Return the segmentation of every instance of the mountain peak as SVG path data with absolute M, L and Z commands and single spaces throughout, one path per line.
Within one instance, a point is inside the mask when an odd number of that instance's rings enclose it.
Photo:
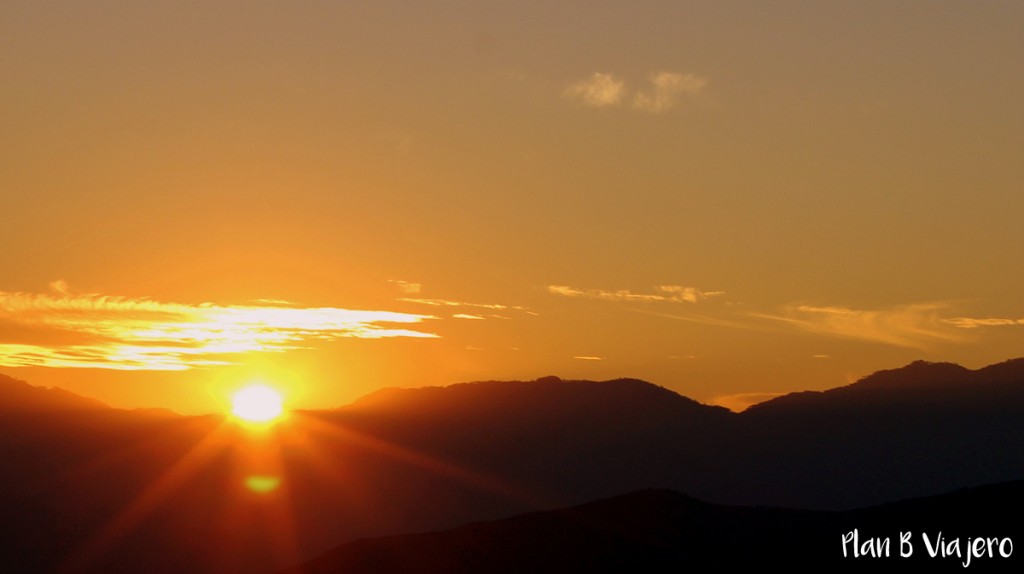
M 955 363 L 918 360 L 896 369 L 881 370 L 860 379 L 852 384 L 823 391 L 807 391 L 791 393 L 750 407 L 746 412 L 757 413 L 766 413 L 788 408 L 812 408 L 830 405 L 834 406 L 873 405 L 885 406 L 910 405 L 957 401 L 976 401 L 982 398 L 975 393 L 975 385 L 1002 385 L 1008 393 L 1020 387 L 1014 383 L 1024 383 L 1024 359 L 1015 359 L 976 370 L 971 370 Z
M 52 387 L 41 387 L 32 385 L 24 381 L 0 373 L 0 411 L 17 411 L 86 410 L 108 409 L 109 406 L 97 400 L 79 395 L 63 389 Z
M 921 389 L 944 387 L 966 383 L 971 377 L 972 371 L 958 364 L 946 362 L 933 362 L 918 360 L 899 368 L 878 371 L 844 387 L 840 387 L 826 392 L 863 392 L 883 390 L 897 392 Z
M 726 409 L 705 405 L 660 386 L 639 379 L 623 378 L 604 381 L 570 380 L 551 375 L 529 381 L 498 381 L 494 380 L 459 383 L 443 387 L 389 388 L 374 392 L 341 409 L 352 412 L 369 409 L 395 414 L 439 413 L 472 412 L 479 414 L 491 411 L 528 413 L 587 410 L 603 405 L 604 410 L 622 411 L 635 409 L 661 411 L 667 409 L 680 409 L 717 411 Z

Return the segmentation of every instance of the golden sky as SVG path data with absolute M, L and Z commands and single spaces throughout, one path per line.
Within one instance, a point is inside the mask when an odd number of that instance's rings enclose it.
M 41 385 L 58 385 L 121 407 L 166 407 L 187 413 L 223 408 L 224 391 L 256 378 L 287 389 L 295 406 L 335 407 L 382 386 L 418 386 L 484 379 L 639 377 L 707 402 L 834 386 L 917 359 L 956 361 L 973 368 L 1024 354 L 1024 192 L 1024 34 L 1024 4 L 1017 2 L 430 2 L 45 2 L 10 0 L 0 7 L 0 372 Z

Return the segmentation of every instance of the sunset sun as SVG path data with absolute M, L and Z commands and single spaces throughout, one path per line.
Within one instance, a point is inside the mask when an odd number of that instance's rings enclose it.
M 304 1 L 0 1 L 0 573 L 188 573 L 549 572 L 758 570 L 861 571 L 1024 570 L 1024 184 L 1024 0 L 793 1 L 499 2 Z
M 281 393 L 265 385 L 252 385 L 241 389 L 232 396 L 232 404 L 231 413 L 236 417 L 248 422 L 262 423 L 271 422 L 280 418 L 283 412 L 283 403 Z

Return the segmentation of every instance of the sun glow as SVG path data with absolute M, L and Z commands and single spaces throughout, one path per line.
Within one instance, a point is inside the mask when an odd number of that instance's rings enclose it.
M 231 411 L 234 416 L 247 422 L 260 423 L 267 423 L 277 420 L 283 413 L 283 402 L 281 393 L 265 385 L 251 385 L 240 390 L 232 396 L 232 407 Z

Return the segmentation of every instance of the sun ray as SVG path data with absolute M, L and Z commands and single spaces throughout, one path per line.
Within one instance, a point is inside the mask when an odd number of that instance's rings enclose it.
M 157 509 L 174 492 L 183 486 L 216 456 L 227 448 L 226 440 L 228 428 L 221 423 L 204 437 L 151 484 L 95 534 L 78 545 L 57 569 L 59 573 L 72 573 L 88 570 L 91 565 L 130 533 L 140 522 Z
M 282 457 L 283 444 L 288 443 L 289 425 L 280 425 L 265 433 L 239 433 L 231 447 L 231 486 L 225 494 L 229 501 L 220 517 L 222 536 L 217 546 L 218 550 L 213 571 L 231 571 L 237 569 L 237 565 L 251 559 L 257 544 L 259 552 L 266 553 L 276 564 L 295 564 L 302 560 L 297 532 L 293 501 L 291 494 L 291 481 Z
M 295 423 L 323 437 L 328 437 L 387 457 L 402 463 L 445 477 L 454 479 L 483 491 L 536 504 L 546 504 L 537 495 L 496 476 L 445 461 L 358 431 L 336 424 L 328 423 L 311 414 L 302 413 Z

